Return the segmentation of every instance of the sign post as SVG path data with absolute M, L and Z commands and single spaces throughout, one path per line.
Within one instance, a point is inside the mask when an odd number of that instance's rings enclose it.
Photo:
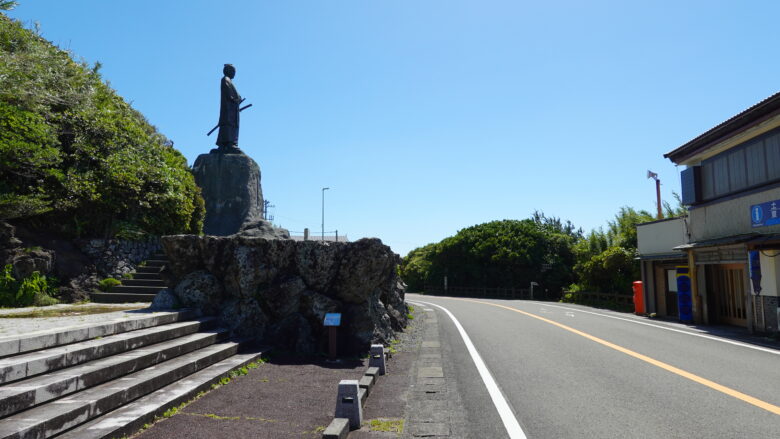
M 337 355 L 337 330 L 340 325 L 341 321 L 341 313 L 327 313 L 324 318 L 323 326 L 328 327 L 329 343 L 329 356 L 330 360 L 335 360 Z

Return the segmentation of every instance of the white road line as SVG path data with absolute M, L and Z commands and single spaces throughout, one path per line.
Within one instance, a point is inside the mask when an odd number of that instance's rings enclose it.
M 665 330 L 702 338 L 756 350 L 776 355 L 780 355 L 780 351 L 774 349 L 766 348 L 745 343 L 729 340 L 719 337 L 702 334 L 651 323 L 615 316 L 573 308 L 545 303 L 544 306 L 553 307 L 572 311 L 585 313 L 614 319 Z
M 415 300 L 408 302 L 413 303 L 418 303 L 430 306 L 434 306 L 444 311 L 452 320 L 459 332 L 467 348 L 499 414 L 510 439 L 526 439 L 527 437 L 520 426 L 510 407 L 470 338 L 460 323 L 452 313 L 447 309 L 439 305 L 432 303 Z

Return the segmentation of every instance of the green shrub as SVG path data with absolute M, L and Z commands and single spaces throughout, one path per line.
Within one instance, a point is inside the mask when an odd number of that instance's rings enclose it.
M 109 278 L 104 279 L 99 282 L 99 289 L 104 292 L 108 292 L 112 287 L 122 284 L 120 283 L 122 282 L 114 278 L 109 277 Z
M 11 265 L 6 265 L 0 274 L 0 306 L 7 307 L 46 306 L 60 303 L 57 299 L 53 297 L 57 292 L 57 282 L 55 278 L 44 276 L 37 272 L 33 272 L 30 276 L 19 281 L 14 278 Z
M 0 274 L 0 306 L 5 307 L 10 307 L 14 306 L 16 293 L 18 286 L 16 285 L 16 281 L 12 274 L 12 265 L 6 265 Z

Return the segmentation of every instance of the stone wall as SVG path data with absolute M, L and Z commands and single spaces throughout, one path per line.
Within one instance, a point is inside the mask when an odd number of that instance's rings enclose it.
M 93 260 L 99 276 L 104 277 L 113 277 L 119 279 L 125 274 L 134 271 L 139 263 L 150 258 L 155 253 L 161 249 L 160 239 L 156 237 L 151 237 L 146 240 L 133 241 L 123 240 L 104 240 L 100 239 L 84 240 L 76 242 L 83 253 Z
M 366 351 L 372 342 L 390 343 L 395 333 L 406 327 L 408 310 L 404 301 L 404 286 L 395 273 L 401 259 L 378 239 L 363 239 L 352 243 L 270 239 L 237 235 L 227 237 L 184 235 L 162 237 L 162 245 L 169 261 L 165 274 L 170 287 L 183 306 L 200 308 L 206 314 L 217 315 L 234 335 L 254 337 L 278 346 L 301 353 L 311 353 L 324 350 L 327 332 L 323 326 L 324 314 L 331 312 L 342 312 L 342 325 L 339 329 L 340 353 L 354 353 Z

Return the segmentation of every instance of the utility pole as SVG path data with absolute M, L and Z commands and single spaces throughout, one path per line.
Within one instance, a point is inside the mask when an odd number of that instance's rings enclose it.
M 322 241 L 324 241 L 324 232 L 325 234 L 324 226 L 324 222 L 325 206 L 324 197 L 325 191 L 331 189 L 328 187 L 323 187 L 322 190 L 322 225 L 321 223 L 322 229 Z
M 274 217 L 268 213 L 270 208 L 275 208 L 275 205 L 271 205 L 269 200 L 265 199 L 267 200 L 264 200 L 263 219 L 269 221 L 273 221 Z
M 647 178 L 653 178 L 656 183 L 657 207 L 657 219 L 662 219 L 663 217 L 660 188 L 660 180 L 657 174 L 648 170 L 647 173 Z

